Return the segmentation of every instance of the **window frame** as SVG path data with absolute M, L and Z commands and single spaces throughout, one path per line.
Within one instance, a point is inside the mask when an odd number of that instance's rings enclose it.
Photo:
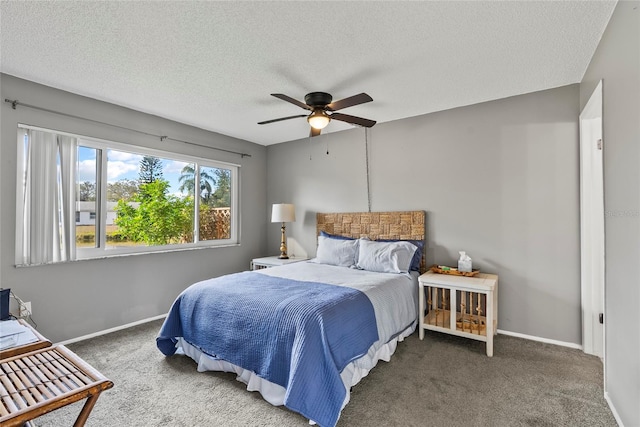
M 96 228 L 96 248 L 77 247 L 75 237 L 75 220 L 69 232 L 73 243 L 75 256 L 71 261 L 75 261 L 141 254 L 177 251 L 216 247 L 235 246 L 240 244 L 240 227 L 239 196 L 240 165 L 228 162 L 131 144 L 97 138 L 89 136 L 23 124 L 19 124 L 17 129 L 29 129 L 77 138 L 76 150 L 80 146 L 96 149 L 96 216 L 95 220 Z M 152 156 L 165 160 L 184 162 L 195 165 L 194 187 L 197 192 L 194 196 L 193 242 L 151 246 L 144 245 L 128 247 L 107 247 L 106 242 L 107 200 L 107 168 L 108 158 L 107 154 L 110 149 L 143 156 Z M 200 197 L 199 176 L 201 167 L 225 169 L 230 171 L 230 202 L 231 216 L 230 239 L 199 240 L 199 215 Z M 22 178 L 27 174 L 19 156 L 16 173 L 17 179 L 17 196 L 21 193 Z M 74 174 L 74 182 L 78 182 L 77 171 L 78 159 L 76 159 Z M 16 206 L 17 214 L 21 206 Z M 75 219 L 75 211 L 71 213 Z M 17 148 L 24 151 L 22 147 Z

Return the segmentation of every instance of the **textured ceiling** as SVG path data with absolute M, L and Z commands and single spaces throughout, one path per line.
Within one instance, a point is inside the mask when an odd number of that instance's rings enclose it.
M 300 100 L 311 91 L 327 91 L 336 100 L 366 91 L 375 101 L 340 111 L 384 122 L 580 82 L 615 6 L 615 1 L 601 1 L 339 2 L 312 1 L 282 2 L 60 2 L 0 1 L 1 71 L 15 76 L 264 145 L 307 137 L 310 128 L 303 118 L 259 126 L 258 121 L 305 113 L 300 108 L 272 97 L 269 93 L 283 93 Z M 328 133 L 351 128 L 346 124 L 334 121 L 322 132 Z

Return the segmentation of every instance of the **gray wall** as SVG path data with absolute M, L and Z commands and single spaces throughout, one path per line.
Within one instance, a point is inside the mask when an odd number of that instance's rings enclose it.
M 604 153 L 605 217 L 605 306 L 605 364 L 605 389 L 625 426 L 640 426 L 640 330 L 637 312 L 640 302 L 640 271 L 638 267 L 640 257 L 640 2 L 621 1 L 617 6 L 581 84 L 581 106 L 585 105 L 599 80 L 603 78 L 603 131 Z
M 158 139 L 127 131 L 23 107 L 13 110 L 9 104 L 2 102 L 1 111 L 0 226 L 0 286 L 12 288 L 23 300 L 32 302 L 34 317 L 42 333 L 54 342 L 73 338 L 166 313 L 178 293 L 191 283 L 206 278 L 247 269 L 251 258 L 264 254 L 266 238 L 266 150 L 263 146 L 217 134 L 37 84 L 2 74 L 2 99 L 8 98 L 54 110 L 192 142 L 248 153 L 253 157 L 248 158 L 170 141 L 161 143 Z M 83 261 L 36 267 L 14 268 L 17 123 L 26 124 L 142 146 L 155 148 L 240 164 L 241 205 L 241 246 L 194 250 Z
M 581 343 L 579 260 L 579 174 L 578 128 L 579 86 L 564 87 L 377 125 L 369 131 L 369 159 L 372 210 L 426 210 L 428 223 L 428 263 L 455 265 L 459 250 L 467 251 L 481 271 L 499 274 L 499 329 L 575 344 Z M 368 211 L 364 129 L 352 130 L 267 147 L 268 202 L 293 202 L 296 206 L 298 221 L 288 225 L 288 235 L 310 255 L 315 255 L 315 212 Z M 277 227 L 271 226 L 268 235 L 270 253 L 277 253 L 279 234 Z

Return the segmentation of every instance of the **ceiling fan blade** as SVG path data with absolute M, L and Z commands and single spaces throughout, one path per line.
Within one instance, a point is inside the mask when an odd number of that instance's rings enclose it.
M 321 134 L 321 130 L 319 129 L 313 128 L 315 127 L 310 127 L 310 132 L 309 136 L 312 137 L 319 136 Z
M 276 122 L 280 121 L 287 120 L 295 118 L 307 117 L 306 113 L 301 115 L 298 115 L 285 117 L 281 118 L 264 121 L 258 123 L 258 125 L 262 125 Z
M 335 111 L 349 107 L 369 102 L 374 101 L 371 97 L 365 93 L 361 93 L 356 95 L 333 102 L 327 105 L 326 109 L 329 111 Z
M 363 118 L 344 114 L 340 113 L 334 113 L 329 116 L 333 119 L 357 125 L 364 127 L 373 127 L 376 123 L 376 121 Z
M 310 110 L 314 110 L 311 107 L 304 103 L 286 95 L 282 94 L 270 94 L 273 96 L 280 99 L 291 103 L 300 107 L 304 109 Z

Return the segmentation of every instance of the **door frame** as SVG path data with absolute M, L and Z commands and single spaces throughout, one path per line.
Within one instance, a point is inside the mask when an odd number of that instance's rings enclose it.
M 601 357 L 605 361 L 605 327 L 599 323 L 599 313 L 605 313 L 605 279 L 604 200 L 603 151 L 604 153 L 602 120 L 603 112 L 602 80 L 600 80 L 580 115 L 579 121 L 580 129 L 580 190 L 581 264 L 581 295 L 583 352 Z M 600 150 L 596 147 L 599 138 Z

